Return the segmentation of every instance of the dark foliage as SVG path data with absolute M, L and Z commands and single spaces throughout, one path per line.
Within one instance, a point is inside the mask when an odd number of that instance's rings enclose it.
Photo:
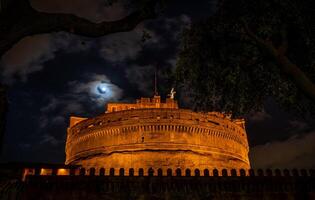
M 314 97 L 315 67 L 314 53 L 315 47 L 314 28 L 314 11 L 310 6 L 309 2 L 302 3 L 289 0 L 260 0 L 256 1 L 246 0 L 237 1 L 226 0 L 218 9 L 215 15 L 208 19 L 194 24 L 183 33 L 181 50 L 177 64 L 177 78 L 183 92 L 191 96 L 191 105 L 197 110 L 209 111 L 214 110 L 232 112 L 234 116 L 243 115 L 254 110 L 261 110 L 266 99 L 272 97 L 283 107 L 301 116 L 306 116 L 315 112 L 315 101 Z

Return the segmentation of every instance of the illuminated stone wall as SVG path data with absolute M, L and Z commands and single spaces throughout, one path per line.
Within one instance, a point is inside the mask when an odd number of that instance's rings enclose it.
M 75 118 L 76 122 L 68 128 L 68 133 L 66 147 L 66 164 L 82 165 L 84 167 L 89 168 L 93 167 L 99 169 L 103 167 L 116 169 L 125 168 L 125 169 L 132 168 L 136 169 L 143 168 L 145 172 L 150 168 L 157 169 L 161 168 L 165 173 L 170 168 L 174 170 L 179 168 L 183 170 L 188 168 L 192 169 L 197 168 L 201 170 L 215 168 L 220 170 L 224 168 L 228 169 L 239 168 L 249 169 L 248 150 L 247 136 L 244 127 L 244 120 L 232 120 L 229 116 L 219 113 L 214 112 L 208 113 L 198 113 L 183 109 L 171 108 L 151 108 L 141 109 L 136 109 L 111 112 L 90 119 L 86 119 L 81 121 Z M 129 175 L 127 169 L 125 174 Z

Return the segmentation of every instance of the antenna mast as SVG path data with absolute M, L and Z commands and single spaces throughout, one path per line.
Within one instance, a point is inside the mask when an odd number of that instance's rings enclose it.
M 155 68 L 155 77 L 154 90 L 154 96 L 158 96 L 157 85 L 157 65 Z

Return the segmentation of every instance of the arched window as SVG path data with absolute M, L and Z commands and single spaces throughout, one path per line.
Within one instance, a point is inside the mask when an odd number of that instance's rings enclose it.
M 167 169 L 167 176 L 172 176 L 172 169 Z
M 176 169 L 176 176 L 181 176 L 181 169 L 177 168 L 179 169 Z
M 90 176 L 94 176 L 95 174 L 95 168 L 90 168 L 89 173 Z
M 119 172 L 119 176 L 124 176 L 124 168 L 120 168 Z
M 200 176 L 200 170 L 199 169 L 195 169 L 195 176 Z
M 188 178 L 189 177 L 191 176 L 191 170 L 190 169 L 186 169 L 185 174 Z
M 129 170 L 129 176 L 134 176 L 134 170 L 135 169 L 131 168 Z
M 157 172 L 158 172 L 158 176 L 163 176 L 163 173 L 161 168 L 159 168 Z
M 99 174 L 101 175 L 99 176 L 104 176 L 105 174 L 105 169 L 103 168 L 101 168 Z
M 208 169 L 204 169 L 204 176 L 209 176 L 210 174 Z

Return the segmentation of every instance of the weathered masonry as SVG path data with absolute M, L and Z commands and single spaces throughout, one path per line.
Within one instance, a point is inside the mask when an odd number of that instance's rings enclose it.
M 167 169 L 180 169 L 183 171 L 188 168 L 193 169 L 198 168 L 202 172 L 206 169 L 249 169 L 250 165 L 248 157 L 248 145 L 244 119 L 232 119 L 230 115 L 216 112 L 202 113 L 194 112 L 190 110 L 178 108 L 177 101 L 171 98 L 167 98 L 165 102 L 161 102 L 160 96 L 155 96 L 152 98 L 140 98 L 135 104 L 127 103 L 109 103 L 107 106 L 107 111 L 103 114 L 94 118 L 89 118 L 71 117 L 68 132 L 66 146 L 66 164 L 75 165 L 80 165 L 86 168 L 95 168 L 97 172 L 102 168 L 112 168 L 117 171 L 121 168 L 127 169 L 132 168 L 137 169 L 142 168 L 146 171 L 151 168 L 155 170 L 161 169 L 165 176 Z M 126 176 L 130 172 L 126 169 Z

